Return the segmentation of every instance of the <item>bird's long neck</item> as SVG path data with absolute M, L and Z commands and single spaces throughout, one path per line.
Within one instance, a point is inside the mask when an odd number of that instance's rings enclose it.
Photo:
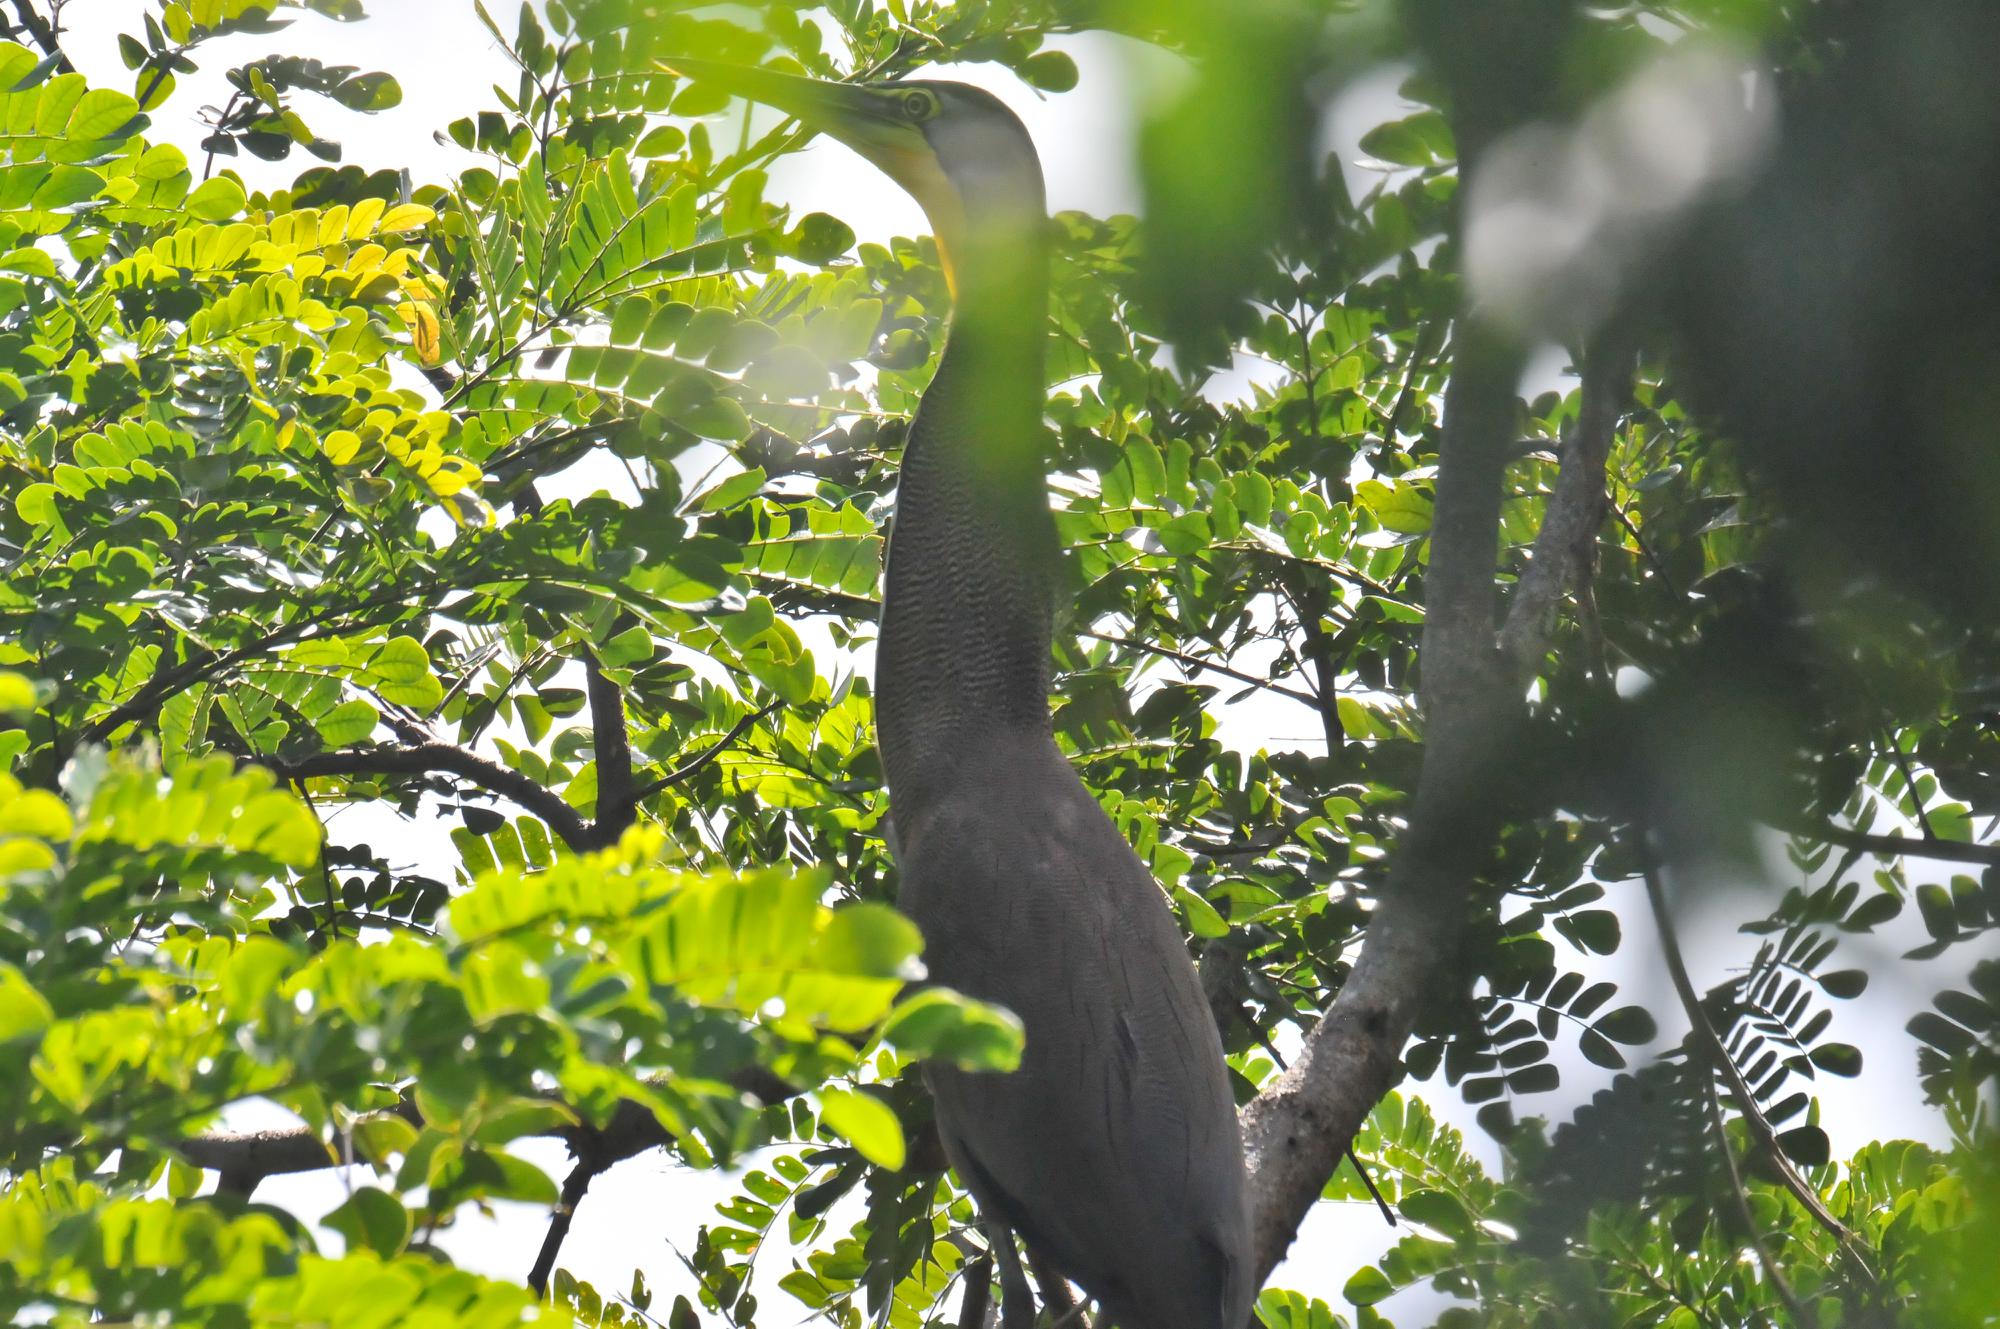
M 958 259 L 953 325 L 938 370 L 912 423 L 902 461 L 888 561 L 877 667 L 877 718 L 885 771 L 901 826 L 978 762 L 982 744 L 1009 733 L 1049 730 L 1050 627 L 1057 538 L 1048 504 L 1042 445 L 1047 252 L 1039 230 Z

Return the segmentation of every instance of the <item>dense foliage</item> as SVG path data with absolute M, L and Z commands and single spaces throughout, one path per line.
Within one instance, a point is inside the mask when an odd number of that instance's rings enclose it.
M 929 240 L 862 245 L 837 217 L 786 215 L 763 192 L 796 127 L 753 132 L 657 64 L 674 52 L 890 77 L 944 61 L 997 61 L 1055 94 L 1078 77 L 1052 35 L 1108 27 L 1196 54 L 1202 72 L 1158 110 L 1145 150 L 1151 219 L 1055 218 L 1049 434 L 1067 583 L 1057 629 L 1059 741 L 1174 901 L 1248 1100 L 1340 991 L 1394 856 L 1424 747 L 1418 668 L 1443 401 L 1466 338 L 1462 158 L 1529 120 L 1569 125 L 1689 36 L 1726 36 L 1811 116 L 1860 43 L 1841 4 L 1517 4 L 1448 32 L 1450 5 L 1276 4 L 1223 24 L 1202 5 L 912 4 L 694 9 L 642 0 L 563 0 L 480 19 L 519 67 L 517 84 L 445 131 L 477 161 L 451 182 L 350 165 L 310 127 L 316 98 L 386 112 L 401 100 L 389 77 L 280 55 L 236 69 L 199 163 L 147 134 L 210 36 L 280 28 L 287 7 L 358 20 L 355 1 L 172 0 L 121 43 L 132 90 L 87 86 L 32 5 L 0 57 L 0 482 L 0 1306 L 15 1320 L 371 1325 L 548 1322 L 920 1323 L 957 1317 L 961 1286 L 994 1274 L 968 1200 L 929 1141 L 918 1059 L 1005 1068 L 1019 1050 L 1008 1014 L 919 989 L 921 938 L 896 912 L 866 666 L 899 439 L 942 343 L 950 301 Z M 1558 624 L 1501 790 L 1506 823 L 1392 1094 L 1354 1143 L 1409 1232 L 1347 1283 L 1343 1312 L 1273 1288 L 1259 1306 L 1270 1326 L 1385 1325 L 1391 1294 L 1424 1281 L 1469 1300 L 1458 1324 L 1988 1324 L 1996 1310 L 2000 962 L 1967 960 L 2000 926 L 1992 629 L 1958 592 L 1828 554 L 1827 522 L 1852 520 L 1713 363 L 1735 340 L 1703 340 L 1741 216 L 1724 199 L 1692 230 L 1658 223 L 1600 334 L 1562 327 L 1580 367 L 1637 362 L 1617 402 L 1593 572 Z M 504 1197 L 556 1204 L 558 1183 L 507 1146 L 556 1133 L 596 1166 L 656 1143 L 693 1168 L 756 1162 L 690 1257 L 697 1284 L 669 1307 L 551 1277 L 547 1296 L 453 1270 L 433 1241 L 464 1207 Z M 1953 968 L 1892 1076 L 1920 1075 L 1951 1147 L 1888 1140 L 1833 1158 L 1814 1096 L 1862 1071 L 1842 1031 L 1872 972 L 1852 945 L 1910 907 Z M 1680 1007 L 1653 1009 L 1601 976 L 1664 874 L 1747 871 L 1782 832 L 1786 877 L 1736 902 L 1765 944 L 1748 970 Z M 357 1172 L 353 1197 L 325 1222 L 257 1201 L 258 1156 L 202 1152 L 221 1111 L 251 1097 L 284 1105 Z M 1497 536 L 1497 579 L 1521 575 L 1589 388 L 1521 401 Z M 1314 155 L 1312 97 L 1402 67 L 1401 108 L 1363 137 L 1368 186 Z M 355 837 L 330 813 L 354 804 L 452 823 L 449 871 Z M 1971 462 L 1874 519 L 1943 540 L 1991 493 Z M 1963 396 L 1938 395 L 1883 483 L 1985 446 Z M 1221 707 L 1259 691 L 1314 739 L 1243 752 L 1217 738 Z M 1537 1114 L 1568 1050 L 1620 1075 L 1568 1121 Z M 1937 114 L 1990 159 L 2000 141 L 1962 83 L 1935 76 Z M 1425 1104 L 1456 1094 L 1505 1151 L 1496 1172 Z M 282 190 L 247 189 L 232 158 L 319 157 Z M 771 1288 L 750 1271 L 778 1224 L 809 1254 Z M 1807 180 L 1827 141 L 1780 139 L 1771 189 Z M 537 488 L 579 465 L 610 478 L 575 501 Z M 1209 390 L 1231 358 L 1261 366 L 1239 400 Z

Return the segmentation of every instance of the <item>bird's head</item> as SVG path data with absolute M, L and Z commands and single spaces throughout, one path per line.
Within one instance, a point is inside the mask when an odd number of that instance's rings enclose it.
M 662 62 L 670 71 L 777 109 L 847 145 L 886 173 L 916 199 L 930 220 L 954 293 L 974 268 L 996 279 L 1019 262 L 1040 260 L 1047 211 L 1041 167 L 1031 139 L 1018 118 L 997 98 L 982 89 L 954 82 L 919 80 L 849 84 L 793 75 L 768 69 L 672 57 Z

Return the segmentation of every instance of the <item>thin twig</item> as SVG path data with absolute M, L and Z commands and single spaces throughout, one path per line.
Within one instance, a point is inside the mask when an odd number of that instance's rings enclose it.
M 1347 1160 L 1351 1163 L 1388 1225 L 1392 1227 L 1398 1226 L 1398 1219 L 1394 1211 L 1382 1194 L 1363 1162 L 1356 1154 L 1350 1142 L 1346 1155 Z
M 1279 584 L 1292 605 L 1305 639 L 1305 653 L 1313 668 L 1317 698 L 1315 708 L 1320 715 L 1328 756 L 1333 758 L 1341 752 L 1347 736 L 1338 708 L 1338 668 L 1333 659 L 1331 639 L 1324 629 L 1322 618 L 1326 606 L 1324 590 L 1297 585 L 1287 569 L 1280 572 Z
M 1696 1057 L 1702 1073 L 1704 1103 L 1727 1173 L 1732 1204 L 1767 1280 L 1790 1312 L 1793 1323 L 1808 1329 L 1817 1329 L 1817 1317 L 1801 1303 L 1780 1270 L 1755 1220 L 1749 1205 L 1747 1193 L 1728 1135 L 1718 1096 L 1714 1091 L 1713 1072 L 1706 1056 Z
M 1173 660 L 1190 668 L 1206 670 L 1296 701 L 1305 706 L 1318 710 L 1320 701 L 1312 695 L 1199 657 L 1139 640 L 1091 631 L 1082 631 L 1079 636 Z
M 1392 447 L 1398 434 L 1401 417 L 1413 397 L 1416 377 L 1431 356 L 1426 346 L 1429 324 L 1422 324 L 1412 344 L 1410 355 L 1405 367 L 1404 379 L 1394 404 L 1384 422 L 1384 444 Z
M 558 1202 L 552 1212 L 547 1233 L 526 1281 L 538 1298 L 546 1295 L 547 1283 L 571 1226 L 574 1214 L 591 1182 L 602 1170 L 587 1152 L 580 1157 L 563 1184 Z
M 782 702 L 774 700 L 758 710 L 741 716 L 718 741 L 681 765 L 636 791 L 633 799 L 641 802 L 672 786 L 690 778 L 715 760 L 748 729 L 777 710 Z
M 1778 1142 L 1776 1132 L 1762 1112 L 1752 1090 L 1709 1021 L 1686 968 L 1674 921 L 1666 905 L 1659 866 L 1651 857 L 1650 848 L 1642 843 L 1642 875 L 1672 984 L 1684 1010 L 1703 1059 L 1722 1072 L 1761 1158 L 1782 1186 L 1835 1241 L 1867 1285 L 1874 1286 L 1877 1280 L 1858 1250 L 1854 1233 L 1828 1210 L 1815 1189 L 1799 1173 Z
M 1290 842 L 1292 832 L 1289 827 L 1273 829 L 1241 841 L 1218 841 L 1184 837 L 1176 842 L 1178 846 L 1213 857 L 1224 857 L 1265 854 Z
M 211 1132 L 174 1141 L 175 1152 L 198 1167 L 217 1171 L 246 1191 L 267 1177 L 325 1170 L 342 1164 L 337 1150 L 310 1127 L 246 1133 Z M 536 1133 L 568 1142 L 573 1152 L 595 1159 L 600 1173 L 620 1161 L 672 1140 L 647 1106 L 628 1099 L 620 1103 L 602 1129 L 569 1122 L 552 1125 Z M 796 1097 L 800 1090 L 764 1066 L 751 1065 L 724 1077 L 733 1088 L 766 1107 Z M 373 1115 L 397 1117 L 419 1127 L 425 1123 L 413 1100 L 406 1098 L 395 1107 Z
M 1914 770 L 1896 735 L 1892 732 L 1884 731 L 1883 736 L 1904 783 L 1909 796 L 1914 819 L 1925 842 L 1933 842 L 1939 838 L 1923 805 L 1922 798 L 1918 790 Z

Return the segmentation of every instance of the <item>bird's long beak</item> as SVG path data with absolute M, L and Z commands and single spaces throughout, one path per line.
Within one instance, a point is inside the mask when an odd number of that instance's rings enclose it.
M 659 62 L 664 69 L 694 81 L 705 83 L 784 112 L 811 129 L 826 133 L 853 149 L 914 192 L 917 159 L 931 156 L 921 131 L 898 116 L 894 102 L 883 93 L 868 87 L 783 73 L 763 68 L 672 56 Z
M 672 56 L 659 62 L 662 68 L 691 80 L 706 83 L 781 111 L 847 145 L 905 189 L 925 211 L 933 226 L 947 283 L 956 295 L 957 275 L 954 257 L 965 223 L 965 206 L 923 129 L 902 116 L 896 93 L 883 88 L 827 81 L 762 68 Z

